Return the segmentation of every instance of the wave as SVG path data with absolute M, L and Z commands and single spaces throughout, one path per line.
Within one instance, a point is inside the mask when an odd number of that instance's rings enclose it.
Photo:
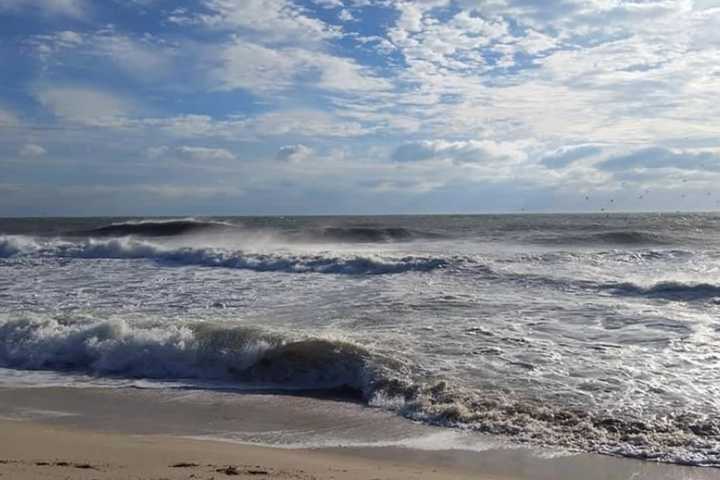
M 20 236 L 0 236 L 0 258 L 8 258 L 19 255 L 26 254 L 36 251 L 40 248 L 31 238 Z
M 428 239 L 443 238 L 439 234 L 417 231 L 401 227 L 360 225 L 352 226 L 331 226 L 319 228 L 309 227 L 293 230 L 273 229 L 266 226 L 254 228 L 226 222 L 188 218 L 187 219 L 149 220 L 136 220 L 109 224 L 94 228 L 66 233 L 70 237 L 78 236 L 95 237 L 123 237 L 127 236 L 152 237 L 166 237 L 205 233 L 233 233 L 249 237 L 262 236 L 286 241 L 315 242 L 363 243 L 385 243 L 410 241 L 420 239 Z
M 325 253 L 300 255 L 277 253 L 249 253 L 224 249 L 191 247 L 171 248 L 131 238 L 121 238 L 107 240 L 91 239 L 81 242 L 71 242 L 55 241 L 40 243 L 29 240 L 23 244 L 0 244 L 1 253 L 7 253 L 6 257 L 19 256 L 34 254 L 46 257 L 97 259 L 145 259 L 172 265 L 188 265 L 242 269 L 260 272 L 312 273 L 356 275 L 396 274 L 407 272 L 423 272 L 450 267 L 457 259 L 437 257 L 409 256 L 395 257 L 376 255 L 334 255 Z
M 545 245 L 608 245 L 631 246 L 654 245 L 668 245 L 676 243 L 676 239 L 670 236 L 649 232 L 628 230 L 630 231 L 611 231 L 581 234 L 544 235 L 529 237 L 529 242 Z
M 428 232 L 423 232 L 400 227 L 381 227 L 359 226 L 350 226 L 348 227 L 326 227 L 320 230 L 311 231 L 303 237 L 313 240 L 322 241 L 356 243 L 384 243 L 408 241 L 423 239 L 433 239 L 442 238 L 441 235 Z
M 656 416 L 638 417 L 630 405 L 627 412 L 594 410 L 589 407 L 558 406 L 546 401 L 513 398 L 511 393 L 495 394 L 454 388 L 442 381 L 431 386 L 412 386 L 410 398 L 401 403 L 400 413 L 412 419 L 440 426 L 463 428 L 508 437 L 517 442 L 533 445 L 596 453 L 687 465 L 720 467 L 720 453 L 717 448 L 720 437 L 720 419 L 680 410 Z
M 532 271 L 519 272 L 504 268 L 494 268 L 477 263 L 470 265 L 474 272 L 483 274 L 486 279 L 501 282 L 509 282 L 526 287 L 546 288 L 566 292 L 604 294 L 609 293 L 616 296 L 639 297 L 677 301 L 692 301 L 713 300 L 720 303 L 720 285 L 701 281 L 664 280 L 642 284 L 629 281 L 606 281 L 595 279 L 589 276 L 585 278 L 539 273 Z M 579 260 L 587 262 L 599 262 L 606 263 L 608 259 L 614 262 L 629 263 L 666 260 L 692 256 L 691 252 L 672 250 L 666 251 L 629 252 L 603 252 L 586 255 L 565 252 L 536 255 L 522 255 L 520 262 L 526 261 L 548 263 L 562 263 Z M 503 264 L 517 263 L 519 259 L 507 259 L 498 263 Z
M 319 338 L 295 338 L 250 327 L 234 327 L 202 323 L 190 324 L 133 324 L 120 320 L 61 320 L 49 318 L 25 318 L 14 320 L 0 320 L 0 365 L 7 368 L 66 371 L 134 378 L 215 380 L 279 388 L 318 389 L 351 389 L 361 398 L 368 398 L 379 370 L 392 368 L 397 373 L 404 368 L 402 362 L 372 354 L 361 346 L 339 340 Z
M 381 228 L 373 227 L 326 227 L 320 233 L 320 238 L 336 241 L 363 242 L 380 242 L 406 240 L 413 238 L 413 233 L 408 229 L 396 227 Z
M 566 292 L 594 292 L 609 293 L 616 296 L 639 297 L 677 301 L 696 301 L 720 298 L 720 285 L 698 282 L 665 281 L 643 285 L 631 282 L 599 282 L 595 280 L 587 279 L 555 277 L 530 273 L 491 272 L 495 279 L 511 281 L 526 286 L 535 286 L 543 288 L 550 288 Z
M 501 264 L 525 264 L 529 263 L 540 264 L 562 264 L 584 262 L 594 265 L 616 263 L 625 264 L 682 260 L 701 255 L 712 255 L 712 253 L 689 250 L 661 248 L 663 249 L 633 249 L 629 250 L 613 249 L 594 251 L 579 251 L 561 250 L 531 254 L 523 254 L 496 260 Z
M 0 318 L 0 367 L 78 372 L 100 376 L 188 381 L 220 381 L 224 384 L 258 388 L 304 390 L 341 390 L 374 407 L 387 409 L 414 420 L 447 427 L 456 427 L 505 436 L 522 443 L 688 464 L 720 466 L 720 420 L 681 412 L 640 419 L 633 413 L 592 411 L 590 406 L 573 407 L 514 397 L 511 392 L 477 391 L 459 387 L 441 379 L 423 379 L 417 366 L 396 354 L 390 355 L 344 340 L 316 337 L 303 337 L 251 327 L 204 323 L 131 323 L 122 320 L 66 319 L 28 317 L 16 319 Z
M 606 288 L 618 295 L 637 296 L 642 296 L 654 298 L 660 298 L 672 300 L 700 300 L 720 297 L 720 285 L 716 285 L 707 283 L 700 283 L 673 281 L 664 281 L 644 286 L 630 282 L 626 282 L 606 285 Z
M 130 235 L 155 237 L 174 236 L 213 231 L 228 231 L 237 227 L 225 222 L 191 219 L 170 219 L 168 220 L 145 220 L 121 222 L 81 231 L 77 232 L 71 232 L 70 235 L 84 235 L 98 237 L 121 237 Z

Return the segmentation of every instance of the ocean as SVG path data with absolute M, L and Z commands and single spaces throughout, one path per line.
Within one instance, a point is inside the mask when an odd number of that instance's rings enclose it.
M 509 444 L 613 455 L 689 465 L 720 466 L 720 215 L 714 214 L 617 214 L 539 215 L 148 218 L 0 218 L 0 384 L 8 386 L 70 385 L 137 386 L 162 389 L 180 385 L 202 390 L 291 392 L 294 396 L 327 395 L 429 425 L 488 434 Z

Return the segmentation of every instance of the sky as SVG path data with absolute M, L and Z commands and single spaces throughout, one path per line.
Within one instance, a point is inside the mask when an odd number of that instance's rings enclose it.
M 234 215 L 633 211 L 720 210 L 720 0 L 0 0 L 0 216 L 93 215 Z

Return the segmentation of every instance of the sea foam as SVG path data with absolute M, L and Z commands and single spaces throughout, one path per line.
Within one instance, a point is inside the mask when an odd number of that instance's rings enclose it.
M 720 421 L 681 411 L 640 421 L 619 412 L 604 412 L 559 406 L 499 393 L 466 389 L 438 379 L 423 379 L 417 368 L 399 355 L 390 356 L 342 339 L 294 336 L 284 332 L 273 332 L 251 327 L 204 323 L 155 324 L 151 322 L 133 323 L 117 319 L 97 320 L 85 318 L 71 320 L 42 317 L 0 318 L 0 367 L 38 370 L 58 370 L 110 377 L 215 381 L 261 388 L 301 390 L 340 390 L 351 393 L 371 406 L 391 410 L 406 417 L 431 424 L 472 430 L 500 435 L 528 445 L 561 447 L 573 451 L 586 451 L 687 464 L 720 466 Z
M 146 259 L 168 264 L 231 268 L 265 272 L 341 274 L 351 275 L 396 274 L 406 272 L 422 272 L 445 268 L 453 264 L 453 259 L 428 256 L 359 255 L 355 254 L 341 255 L 331 253 L 299 254 L 274 252 L 270 253 L 257 253 L 209 247 L 170 247 L 128 237 L 109 239 L 91 239 L 80 241 L 66 241 L 54 240 L 36 241 L 29 239 L 23 242 L 7 237 L 0 237 L 0 256 L 7 258 L 33 254 L 38 256 L 86 259 Z

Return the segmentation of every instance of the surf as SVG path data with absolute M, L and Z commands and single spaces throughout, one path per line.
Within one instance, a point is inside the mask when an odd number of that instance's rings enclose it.
M 439 257 L 410 255 L 395 256 L 386 254 L 336 254 L 329 252 L 306 254 L 283 252 L 259 253 L 223 248 L 201 247 L 172 247 L 130 237 L 123 237 L 109 240 L 92 238 L 84 241 L 40 240 L 27 239 L 23 241 L 9 238 L 0 239 L 0 255 L 6 258 L 29 256 L 58 258 L 147 260 L 170 266 L 175 265 L 184 265 L 208 267 L 217 267 L 265 272 L 295 273 L 300 274 L 314 273 L 348 275 L 367 275 L 398 274 L 408 272 L 426 272 L 450 267 L 457 259 Z
M 678 411 L 657 417 L 637 418 L 629 411 L 608 412 L 579 405 L 559 405 L 507 393 L 464 388 L 451 378 L 425 377 L 419 367 L 399 353 L 391 355 L 346 339 L 272 331 L 252 326 L 240 326 L 203 322 L 156 323 L 94 318 L 58 319 L 47 317 L 6 318 L 0 318 L 0 366 L 7 368 L 75 372 L 103 377 L 212 382 L 220 389 L 223 385 L 298 392 L 335 391 L 350 395 L 371 407 L 384 409 L 413 420 L 444 427 L 466 429 L 503 436 L 520 443 L 694 465 L 720 466 L 720 457 L 715 446 L 720 440 L 720 421 L 689 412 Z M 201 382 L 198 387 L 213 388 Z

